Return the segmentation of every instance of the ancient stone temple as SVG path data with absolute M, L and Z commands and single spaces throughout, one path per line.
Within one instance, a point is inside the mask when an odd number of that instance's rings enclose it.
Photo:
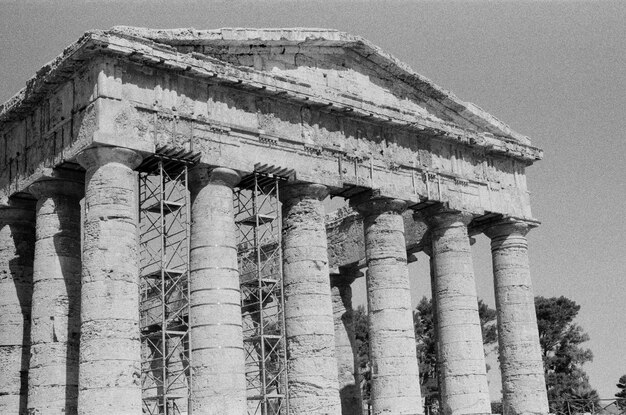
M 373 414 L 424 414 L 413 328 L 407 261 L 419 250 L 430 256 L 438 351 L 438 370 L 443 414 L 487 414 L 491 413 L 469 237 L 484 232 L 491 240 L 505 414 L 548 414 L 548 410 L 528 263 L 526 233 L 538 224 L 531 213 L 524 170 L 543 155 L 529 140 L 471 103 L 463 102 L 364 39 L 329 29 L 280 29 L 160 30 L 120 27 L 85 34 L 44 67 L 0 111 L 0 413 L 58 415 L 220 414 L 362 415 L 360 381 L 355 362 L 351 283 L 357 278 L 366 278 L 372 378 L 371 403 Z M 324 211 L 327 197 L 345 198 L 347 206 L 335 212 Z

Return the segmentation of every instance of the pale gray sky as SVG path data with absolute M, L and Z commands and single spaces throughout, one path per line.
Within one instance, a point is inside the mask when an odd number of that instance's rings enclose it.
M 528 183 L 531 190 L 534 215 L 544 223 L 529 235 L 532 271 L 536 295 L 567 296 L 582 305 L 578 321 L 592 338 L 587 344 L 595 353 L 595 361 L 586 367 L 593 385 L 603 397 L 612 398 L 618 378 L 626 372 L 626 300 L 626 222 L 623 218 L 626 205 L 626 181 L 624 177 L 626 145 L 626 1 L 519 1 L 317 2 L 311 1 L 273 2 L 113 1 L 99 2 L 7 3 L 0 0 L 0 99 L 1 103 L 23 87 L 28 78 L 87 30 L 122 25 L 168 28 L 177 27 L 213 28 L 224 27 L 328 27 L 363 36 L 461 98 L 475 103 L 533 139 L 533 144 L 545 149 L 545 159 L 528 169 Z M 474 247 L 478 294 L 493 306 L 489 244 L 482 237 Z M 430 292 L 424 261 L 412 269 L 414 302 Z

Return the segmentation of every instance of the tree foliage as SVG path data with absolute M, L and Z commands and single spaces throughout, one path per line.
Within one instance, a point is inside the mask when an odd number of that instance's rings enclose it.
M 426 401 L 426 405 L 431 405 L 439 400 L 437 371 L 436 366 L 437 357 L 434 310 L 432 300 L 423 296 L 414 311 L 414 324 L 416 340 L 416 346 L 418 359 L 420 366 L 420 382 L 422 390 L 422 395 Z M 478 303 L 478 308 L 484 347 L 489 347 L 497 342 L 497 328 L 495 324 L 497 313 L 479 298 Z
M 422 395 L 426 400 L 428 406 L 438 400 L 438 383 L 436 369 L 436 342 L 434 318 L 432 301 L 424 296 L 418 304 L 413 313 L 417 355 L 420 367 L 420 383 L 422 390 Z M 356 307 L 354 314 L 354 318 L 356 345 L 358 355 L 359 371 L 361 375 L 363 399 L 367 401 L 370 396 L 370 381 L 371 377 L 369 359 L 369 334 L 367 313 L 363 305 Z M 478 305 L 483 337 L 483 342 L 486 346 L 494 344 L 497 340 L 497 333 L 495 325 L 496 312 L 479 299 Z
M 558 298 L 535 297 L 535 305 L 547 387 L 551 412 L 589 412 L 598 402 L 598 393 L 590 386 L 588 377 L 582 368 L 583 364 L 592 360 L 593 355 L 590 350 L 580 346 L 590 338 L 579 325 L 573 322 L 581 307 L 573 301 L 563 296 Z M 427 405 L 432 404 L 438 400 L 438 382 L 436 368 L 436 344 L 434 312 L 432 301 L 423 297 L 414 311 L 414 322 L 417 355 L 420 366 L 420 386 Z M 363 380 L 363 398 L 369 401 L 370 391 L 369 338 L 367 312 L 362 305 L 355 310 L 354 316 L 356 340 L 360 373 Z M 488 307 L 483 301 L 479 300 L 478 306 L 484 344 L 487 348 L 497 342 L 496 311 Z M 626 407 L 626 374 L 619 379 L 617 398 L 623 398 L 619 401 L 622 408 Z
M 621 376 L 618 382 L 617 386 L 619 390 L 615 395 L 615 397 L 619 399 L 616 400 L 617 404 L 620 409 L 625 410 L 626 408 L 626 374 Z
M 573 301 L 563 296 L 559 297 L 546 298 L 539 296 L 535 298 L 535 304 L 548 396 L 551 412 L 564 412 L 569 411 L 582 412 L 591 411 L 598 402 L 599 397 L 596 391 L 590 386 L 588 376 L 582 368 L 583 364 L 592 360 L 593 356 L 591 350 L 579 346 L 590 338 L 580 326 L 573 322 L 581 307 Z
M 369 361 L 369 333 L 367 312 L 363 305 L 359 305 L 354 311 L 353 317 L 358 363 L 358 369 L 360 374 L 362 394 L 362 397 L 364 401 L 368 402 L 370 397 L 370 383 L 371 375 Z

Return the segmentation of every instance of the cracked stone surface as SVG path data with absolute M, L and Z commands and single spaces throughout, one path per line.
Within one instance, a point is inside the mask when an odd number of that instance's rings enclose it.
M 444 415 L 479 414 L 490 414 L 491 410 L 481 329 L 479 317 L 470 243 L 466 227 L 471 217 L 462 213 L 443 210 L 434 212 L 425 218 L 430 227 L 432 241 L 431 254 L 434 278 L 434 294 L 436 298 L 436 317 L 438 325 L 438 366 L 442 407 Z
M 30 348 L 30 327 L 32 283 L 35 231 L 35 203 L 28 201 L 12 201 L 6 206 L 0 206 L 0 368 L 0 414 L 25 414 L 27 402 L 27 385 Z
M 407 205 L 402 201 L 391 199 L 370 199 L 358 204 L 357 208 L 364 216 L 365 247 L 368 268 L 367 273 L 367 294 L 368 298 L 370 341 L 370 359 L 372 367 L 371 399 L 373 414 L 422 414 L 423 410 L 419 382 L 419 373 L 416 353 L 407 260 L 403 218 L 401 214 Z
M 191 403 L 193 413 L 212 415 L 237 415 L 246 413 L 246 388 L 238 262 L 237 258 L 236 231 L 233 208 L 233 187 L 239 182 L 240 176 L 232 170 L 224 168 L 211 170 L 204 167 L 196 167 L 190 171 L 190 187 L 192 198 L 191 211 L 190 268 L 191 313 L 190 320 L 192 370 L 193 376 L 193 395 Z
M 85 204 L 81 309 L 81 339 L 80 343 L 78 415 L 139 415 L 142 409 L 141 378 L 141 355 L 139 331 L 139 266 L 138 261 L 136 173 L 132 170 L 141 162 L 141 157 L 134 151 L 113 147 L 98 147 L 85 150 L 79 155 L 79 161 L 86 170 L 85 183 Z
M 84 183 L 58 179 L 36 181 L 28 190 L 37 197 L 35 257 L 33 271 L 33 283 L 30 366 L 29 371 L 28 406 L 29 415 L 41 414 L 46 415 L 66 414 L 73 415 L 77 414 L 78 380 L 78 363 L 80 328 L 81 256 L 81 212 L 79 203 L 84 189 Z
M 529 229 L 526 223 L 503 221 L 488 228 L 485 232 L 491 239 L 492 256 L 498 326 L 499 359 L 502 377 L 503 411 L 504 415 L 539 414 L 548 414 L 549 410 L 547 398 L 532 286 L 529 269 L 526 234 Z
M 341 415 L 341 405 L 339 396 L 337 364 L 335 358 L 335 336 L 328 265 L 327 242 L 325 228 L 323 200 L 327 194 L 326 186 L 310 184 L 293 184 L 281 189 L 283 228 L 284 291 L 286 331 L 287 341 L 289 402 L 291 415 L 326 414 Z

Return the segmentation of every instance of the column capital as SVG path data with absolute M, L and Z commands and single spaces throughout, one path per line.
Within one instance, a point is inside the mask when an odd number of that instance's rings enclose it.
M 504 218 L 504 219 L 488 224 L 483 231 L 491 240 L 491 246 L 492 252 L 509 248 L 527 249 L 527 244 L 526 235 L 532 228 L 537 226 L 537 223 L 511 218 Z
M 82 150 L 76 157 L 76 159 L 81 166 L 87 170 L 108 163 L 119 163 L 127 166 L 133 169 L 139 166 L 143 158 L 139 153 L 133 150 L 121 147 L 107 146 L 97 146 Z
M 407 204 L 404 200 L 396 199 L 377 195 L 375 191 L 371 191 L 361 195 L 354 197 L 350 199 L 350 205 L 356 210 L 363 215 L 375 215 L 385 213 L 392 213 L 401 214 L 406 210 Z
M 475 216 L 469 212 L 451 209 L 441 204 L 423 209 L 414 215 L 425 222 L 429 228 L 446 228 L 458 226 L 467 226 Z
M 191 189 L 195 189 L 202 188 L 210 183 L 221 184 L 233 188 L 240 182 L 241 176 L 234 170 L 223 167 L 212 167 L 204 165 L 199 165 L 190 169 L 189 174 L 189 183 Z
M 18 222 L 31 222 L 34 224 L 35 219 L 36 201 L 31 199 L 15 198 L 10 198 L 6 204 L 0 204 L 0 227 L 4 224 Z
M 493 240 L 501 237 L 505 237 L 511 235 L 517 235 L 524 236 L 532 229 L 537 226 L 537 224 L 518 219 L 510 218 L 505 218 L 489 224 L 488 224 L 483 231 L 486 236 Z
M 281 201 L 286 201 L 294 199 L 313 199 L 322 201 L 327 197 L 329 192 L 327 187 L 324 185 L 312 183 L 297 182 L 293 183 L 282 184 L 280 187 L 280 197 Z
M 66 196 L 78 199 L 84 196 L 84 182 L 73 179 L 54 177 L 45 177 L 35 182 L 28 187 L 28 192 L 38 199 L 56 196 Z

